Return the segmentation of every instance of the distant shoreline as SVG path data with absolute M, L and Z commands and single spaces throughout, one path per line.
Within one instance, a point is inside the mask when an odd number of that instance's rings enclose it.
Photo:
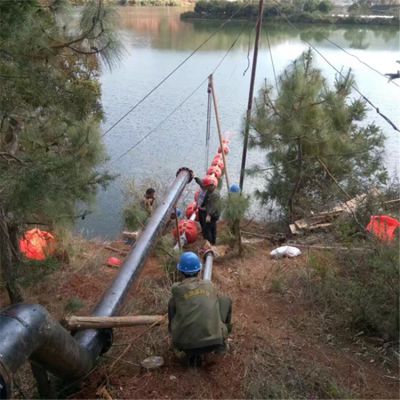
M 338 16 L 328 16 L 324 17 L 300 14 L 300 15 L 287 16 L 288 20 L 293 23 L 323 25 L 353 25 L 376 26 L 387 26 L 393 27 L 397 26 L 400 30 L 400 19 L 393 16 L 387 16 L 386 18 L 378 17 L 368 17 L 350 16 L 346 17 Z M 222 18 L 219 16 L 211 16 L 199 15 L 192 11 L 181 13 L 181 19 L 186 21 L 195 20 L 226 20 L 230 17 Z M 263 18 L 263 23 L 279 23 L 286 22 L 285 18 L 278 16 Z M 233 20 L 240 22 L 250 21 L 254 21 L 256 18 L 234 18 Z

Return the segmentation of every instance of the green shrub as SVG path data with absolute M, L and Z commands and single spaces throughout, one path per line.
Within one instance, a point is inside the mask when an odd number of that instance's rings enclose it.
M 149 216 L 147 212 L 137 203 L 134 202 L 127 205 L 123 212 L 123 214 L 125 225 L 129 230 L 135 231 L 143 228 Z
M 333 8 L 333 4 L 328 0 L 322 0 L 321 2 L 320 0 L 318 7 L 318 11 L 325 14 L 331 12 Z
M 34 285 L 42 280 L 44 276 L 48 275 L 59 269 L 62 263 L 57 259 L 53 257 L 49 257 L 46 259 L 41 261 L 24 259 L 21 263 L 16 264 L 17 274 L 17 280 L 19 284 L 23 287 L 28 287 Z
M 223 205 L 223 217 L 228 223 L 231 227 L 237 222 L 241 220 L 244 216 L 250 205 L 250 200 L 248 196 L 243 195 L 239 193 L 232 193 L 222 201 Z
M 163 197 L 165 193 L 165 189 L 159 181 L 150 179 L 139 182 L 133 180 L 128 183 L 124 191 L 125 205 L 123 212 L 123 216 L 126 228 L 130 230 L 138 230 L 143 228 L 147 221 L 150 215 L 149 214 L 142 204 L 143 198 L 147 188 L 154 188 L 156 199 L 153 208 L 157 208 L 157 201 Z
M 399 272 L 399 243 L 397 239 L 395 243 L 390 244 L 367 241 L 363 245 L 371 251 L 345 251 L 336 253 L 335 257 L 331 265 L 327 265 L 326 260 L 321 260 L 317 258 L 310 258 L 309 266 L 311 270 L 311 281 L 309 287 L 311 289 L 312 301 L 323 305 L 329 309 L 334 323 L 346 327 L 369 334 L 378 335 L 386 339 L 395 339 L 399 337 L 399 286 L 398 282 Z
M 69 299 L 64 308 L 65 312 L 69 313 L 73 313 L 84 307 L 84 302 L 78 297 L 73 297 Z

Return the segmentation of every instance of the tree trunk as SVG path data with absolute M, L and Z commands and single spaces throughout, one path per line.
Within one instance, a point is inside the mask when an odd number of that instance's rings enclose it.
M 9 227 L 5 217 L 5 213 L 4 210 L 0 209 L 0 264 L 1 274 L 4 281 L 11 303 L 15 303 L 22 302 L 23 298 L 21 294 L 16 281 L 15 270 L 13 263 L 13 256 L 12 245 L 9 233 Z

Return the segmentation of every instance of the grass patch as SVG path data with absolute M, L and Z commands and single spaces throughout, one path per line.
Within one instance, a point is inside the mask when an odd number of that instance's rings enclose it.
M 79 297 L 73 297 L 69 299 L 64 307 L 65 312 L 68 313 L 73 313 L 79 310 L 84 307 L 85 304 L 84 303 Z
M 386 339 L 395 339 L 399 337 L 399 297 L 400 293 L 398 280 L 399 276 L 399 243 L 386 244 L 367 240 L 364 244 L 370 251 L 363 252 L 359 251 L 346 251 L 336 253 L 328 264 L 325 256 L 316 255 L 310 258 L 308 263 L 309 273 L 306 282 L 310 301 L 314 304 L 327 310 L 336 326 L 349 327 L 353 330 L 362 331 L 370 335 L 380 336 Z
M 62 263 L 58 260 L 54 258 L 50 257 L 42 261 L 32 260 L 25 260 L 21 262 L 16 265 L 17 273 L 17 281 L 23 288 L 27 288 L 32 286 L 42 281 L 44 277 L 51 274 L 56 271 L 61 267 Z
M 291 353 L 283 354 L 279 354 L 270 346 L 267 348 L 259 348 L 254 352 L 245 378 L 246 398 L 255 399 L 342 399 L 351 397 L 351 392 L 336 381 L 325 367 L 312 362 L 294 357 Z

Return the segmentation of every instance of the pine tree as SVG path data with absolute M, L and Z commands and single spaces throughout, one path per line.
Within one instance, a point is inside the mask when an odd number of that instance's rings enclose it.
M 373 185 L 378 186 L 386 181 L 387 174 L 382 162 L 384 135 L 375 124 L 362 125 L 367 110 L 364 100 L 351 97 L 352 87 L 355 83 L 351 72 L 336 77 L 333 88 L 329 87 L 320 70 L 313 65 L 312 53 L 310 50 L 304 53 L 287 68 L 279 78 L 276 101 L 272 101 L 272 87 L 265 87 L 260 90 L 253 115 L 251 145 L 265 152 L 267 166 L 256 165 L 251 172 L 263 174 L 266 180 L 265 189 L 257 191 L 257 195 L 265 203 L 272 201 L 277 203 L 289 220 L 309 215 L 310 211 L 318 211 L 329 208 L 345 195 L 352 196 L 364 191 Z
M 97 172 L 96 167 L 106 159 L 100 139 L 99 127 L 102 117 L 98 77 L 100 65 L 97 55 L 101 55 L 106 63 L 112 63 L 118 53 L 118 41 L 113 32 L 112 13 L 103 7 L 101 0 L 88 2 L 79 15 L 68 9 L 68 2 L 57 0 L 47 2 L 32 0 L 1 0 L 0 5 L 0 260 L 3 276 L 12 302 L 21 300 L 15 281 L 14 264 L 18 257 L 17 237 L 26 223 L 39 223 L 52 226 L 73 219 L 76 201 L 88 202 L 93 196 L 99 185 L 105 185 L 110 179 L 109 174 Z

